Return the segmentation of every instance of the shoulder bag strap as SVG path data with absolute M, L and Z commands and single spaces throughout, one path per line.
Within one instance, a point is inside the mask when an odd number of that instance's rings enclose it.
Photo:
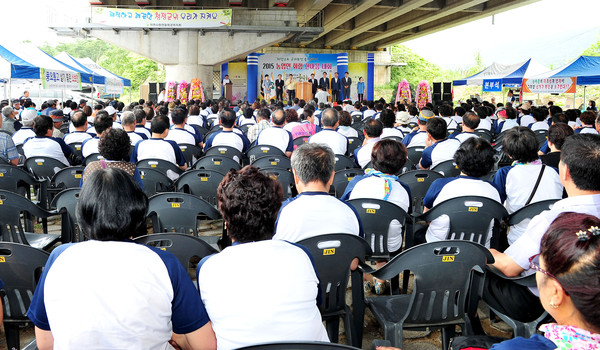
M 539 184 L 543 175 L 545 167 L 547 166 L 543 165 L 542 166 L 542 167 L 536 182 L 532 191 L 528 199 L 524 205 L 525 206 L 526 206 L 530 203 L 534 196 L 539 186 Z

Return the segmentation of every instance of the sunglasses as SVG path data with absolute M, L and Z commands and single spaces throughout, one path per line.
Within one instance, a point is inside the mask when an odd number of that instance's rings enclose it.
M 539 264 L 540 253 L 532 256 L 529 259 L 529 264 L 530 268 L 534 270 L 542 273 L 556 280 L 558 279 L 555 276 L 541 268 Z

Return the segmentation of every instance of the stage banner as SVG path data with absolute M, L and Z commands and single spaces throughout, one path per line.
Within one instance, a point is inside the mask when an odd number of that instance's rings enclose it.
M 348 69 L 349 75 L 352 80 L 350 95 L 350 99 L 354 102 L 358 100 L 358 93 L 356 87 L 360 77 L 362 77 L 365 84 L 365 90 L 364 97 L 366 100 L 366 91 L 367 69 L 367 63 L 348 63 Z
M 327 73 L 327 77 L 331 78 L 337 69 L 337 54 L 264 54 L 259 56 L 258 61 L 258 67 L 260 76 L 259 81 L 262 85 L 262 80 L 267 73 L 273 81 L 277 79 L 278 74 L 282 74 L 284 80 L 288 78 L 289 74 L 292 74 L 297 82 L 307 82 L 310 78 L 310 74 L 315 74 L 315 78 L 319 79 L 323 76 L 323 72 Z
M 232 83 L 232 102 L 237 103 L 246 100 L 247 86 L 247 62 L 230 62 L 228 65 L 228 69 L 229 77 Z
M 105 93 L 112 94 L 123 94 L 124 90 L 124 83 L 122 79 L 109 78 L 105 78 Z
M 576 93 L 576 77 L 568 77 L 566 78 L 551 78 L 529 79 L 524 79 L 523 82 L 521 91 L 527 93 Z
M 71 72 L 48 70 L 41 68 L 41 77 L 43 89 L 65 89 L 70 90 L 81 89 L 81 78 L 79 73 Z
M 501 92 L 502 90 L 502 79 L 484 79 L 483 82 L 483 92 Z
M 132 27 L 155 28 L 210 28 L 226 26 L 230 26 L 232 14 L 231 9 L 216 10 L 167 10 L 126 9 L 103 7 L 93 7 L 92 12 L 92 23 L 105 25 L 113 27 Z

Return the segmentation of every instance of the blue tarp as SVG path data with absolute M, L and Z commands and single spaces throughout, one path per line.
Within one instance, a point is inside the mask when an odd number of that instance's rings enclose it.
M 543 74 L 537 75 L 531 78 L 556 78 L 577 77 L 577 85 L 600 85 L 600 57 L 594 56 L 581 56 L 568 64 Z

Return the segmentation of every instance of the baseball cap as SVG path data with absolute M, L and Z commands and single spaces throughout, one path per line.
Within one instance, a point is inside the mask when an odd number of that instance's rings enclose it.
M 115 108 L 111 106 L 107 106 L 104 110 L 110 115 L 108 116 L 111 116 L 115 114 L 117 112 Z
M 56 122 L 60 121 L 64 121 L 64 114 L 62 110 L 54 110 L 50 112 L 50 114 L 51 118 Z
M 26 109 L 21 112 L 21 120 L 25 123 L 29 122 L 33 122 L 34 118 L 38 115 L 36 110 L 34 109 Z
M 418 118 L 419 119 L 423 121 L 426 121 L 434 117 L 435 116 L 433 112 L 432 111 L 427 109 L 424 109 L 419 113 Z
M 80 104 L 85 103 L 87 103 L 87 100 L 85 99 L 81 99 L 79 102 Z

